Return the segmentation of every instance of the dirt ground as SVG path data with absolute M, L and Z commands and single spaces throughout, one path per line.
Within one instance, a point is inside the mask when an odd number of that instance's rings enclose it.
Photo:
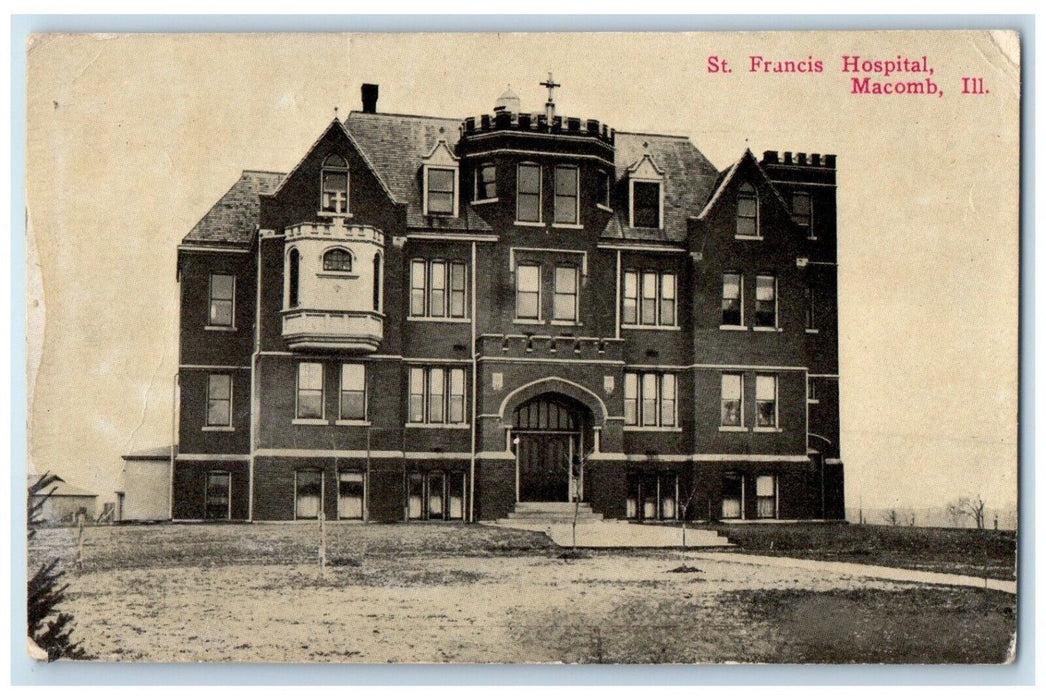
M 326 573 L 316 563 L 313 526 L 159 526 L 92 529 L 85 543 L 83 572 L 71 567 L 76 547 L 71 530 L 42 531 L 30 551 L 34 559 L 60 555 L 68 568 L 68 597 L 62 608 L 75 616 L 77 635 L 96 659 L 129 661 L 324 662 L 518 662 L 617 663 L 765 661 L 996 662 L 1006 660 L 1014 625 L 1014 596 L 971 589 L 919 586 L 771 566 L 714 561 L 678 551 L 594 552 L 567 559 L 539 536 L 491 528 L 432 525 L 363 527 L 331 523 Z

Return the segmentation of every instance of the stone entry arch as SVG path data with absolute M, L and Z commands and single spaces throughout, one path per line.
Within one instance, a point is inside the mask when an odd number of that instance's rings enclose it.
M 513 447 L 516 457 L 516 501 L 535 502 L 567 502 L 584 499 L 584 471 L 576 459 L 591 443 L 592 412 L 585 404 L 569 396 L 553 392 L 546 392 L 533 397 L 515 407 L 511 418 Z

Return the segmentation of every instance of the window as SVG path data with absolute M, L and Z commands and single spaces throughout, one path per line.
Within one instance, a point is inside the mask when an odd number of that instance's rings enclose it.
M 728 427 L 739 427 L 743 425 L 742 399 L 743 393 L 743 375 L 732 373 L 723 373 L 721 380 L 721 426 Z
M 777 427 L 777 379 L 775 375 L 756 375 L 756 412 L 757 416 L 756 427 L 763 428 Z
M 230 520 L 231 484 L 231 473 L 222 471 L 207 472 L 205 490 L 205 520 Z
M 744 500 L 745 492 L 743 475 L 735 472 L 729 472 L 723 475 L 722 488 L 722 501 L 721 518 L 726 519 L 744 519 Z
M 609 209 L 611 205 L 611 179 L 609 174 L 603 170 L 599 170 L 597 177 L 597 204 Z
M 475 175 L 475 200 L 480 201 L 497 199 L 496 180 L 496 166 L 492 163 L 485 163 L 478 168 Z
M 561 321 L 573 321 L 577 320 L 578 304 L 578 271 L 576 267 L 562 265 L 555 267 L 555 285 L 553 303 L 553 319 Z
M 464 472 L 453 472 L 434 471 L 426 473 L 418 472 L 407 473 L 407 495 L 406 512 L 408 520 L 460 520 L 464 518 L 465 488 L 466 481 Z
M 439 368 L 432 368 L 428 370 L 428 391 L 427 414 L 428 422 L 435 423 L 441 423 L 445 422 L 445 373 L 443 369 Z
M 658 326 L 674 327 L 677 322 L 677 279 L 675 273 L 651 271 L 625 271 L 622 288 L 622 324 L 627 325 Z
M 817 327 L 815 313 L 814 296 L 812 288 L 808 287 L 804 289 L 805 324 L 805 328 L 808 330 L 816 330 Z
M 465 421 L 465 404 L 464 371 L 459 369 L 452 369 L 449 373 L 448 408 L 448 423 L 461 423 Z
M 351 253 L 347 250 L 339 248 L 328 250 L 323 256 L 323 271 L 348 272 L 352 272 L 353 268 L 353 258 Z
M 410 314 L 413 316 L 424 316 L 426 309 L 425 298 L 426 300 L 426 292 L 427 266 L 425 261 L 421 260 L 414 260 L 411 264 L 411 282 L 410 305 Z
M 430 261 L 416 259 L 411 262 L 410 299 L 410 315 L 415 317 L 454 318 L 464 318 L 466 314 L 466 266 L 464 262 L 434 260 Z
M 231 405 L 232 395 L 231 376 L 223 374 L 211 374 L 208 379 L 207 398 L 207 414 L 206 425 L 210 427 L 222 427 L 231 426 Z
M 411 367 L 409 375 L 409 395 L 408 418 L 410 423 L 459 424 L 465 422 L 465 370 L 460 368 L 422 367 Z
M 661 184 L 657 182 L 650 182 L 632 181 L 632 226 L 640 228 L 661 228 Z
M 623 294 L 622 324 L 638 324 L 638 273 L 634 271 L 627 271 L 624 273 Z
M 373 277 L 372 300 L 373 310 L 377 312 L 381 312 L 382 294 L 382 274 L 383 270 L 381 253 L 375 253 L 373 261 Z
M 518 164 L 517 173 L 517 221 L 541 223 L 541 166 L 534 164 Z
M 456 185 L 457 173 L 456 169 L 427 167 L 425 169 L 426 190 L 425 213 L 429 215 L 454 215 L 456 211 Z
M 234 319 L 234 304 L 235 276 L 226 274 L 210 274 L 208 325 L 222 327 L 232 327 Z
M 742 301 L 742 277 L 739 273 L 729 272 L 723 275 L 722 308 L 722 315 L 721 324 L 725 326 L 743 326 Z
M 676 376 L 671 374 L 625 372 L 624 380 L 625 426 L 672 427 L 677 425 L 676 404 Z
M 466 316 L 465 307 L 466 288 L 465 273 L 465 265 L 462 263 L 455 263 L 451 262 L 449 267 L 450 283 L 450 290 L 448 316 L 456 318 L 462 318 Z
M 322 508 L 323 492 L 323 475 L 321 471 L 315 470 L 300 470 L 295 472 L 295 519 L 317 519 Z
M 303 362 L 298 365 L 296 418 L 301 419 L 323 419 L 324 413 L 323 365 L 319 363 Z
M 428 288 L 429 302 L 428 315 L 432 317 L 440 317 L 445 316 L 446 306 L 446 266 L 444 262 L 440 261 L 431 261 L 429 269 L 429 283 Z
M 795 192 L 792 197 L 792 209 L 793 217 L 799 225 L 808 231 L 808 237 L 813 238 L 814 236 L 811 225 L 812 221 L 812 202 L 811 197 L 808 193 L 802 192 Z
M 364 516 L 365 490 L 365 473 L 356 471 L 339 472 L 338 487 L 338 518 L 343 519 L 363 520 Z
M 338 155 L 331 155 L 326 158 L 323 164 L 321 177 L 322 183 L 321 211 L 325 213 L 344 214 L 348 212 L 348 192 L 349 176 L 347 162 Z
M 636 520 L 672 520 L 676 518 L 679 483 L 677 472 L 634 472 L 626 476 L 626 518 Z
M 767 275 L 758 275 L 756 281 L 755 326 L 763 328 L 776 328 L 776 277 Z
M 773 475 L 758 475 L 755 482 L 756 502 L 757 510 L 756 514 L 758 518 L 775 518 L 777 509 L 776 486 L 776 477 Z
M 576 166 L 558 165 L 555 169 L 554 223 L 577 224 L 579 220 L 579 206 L 578 185 L 579 171 Z
M 638 386 L 639 376 L 635 373 L 626 372 L 624 375 L 624 407 L 625 425 L 638 425 L 638 415 L 639 395 Z
M 659 310 L 659 325 L 672 326 L 676 325 L 676 275 L 669 273 L 662 273 L 661 278 L 660 309 Z
M 745 182 L 739 189 L 737 200 L 737 212 L 736 233 L 740 236 L 758 236 L 758 202 L 755 187 Z
M 366 420 L 366 393 L 365 366 L 361 364 L 342 364 L 339 409 L 340 419 L 359 421 Z
M 519 264 L 516 271 L 516 319 L 540 320 L 540 279 L 541 275 L 540 266 L 533 264 Z
M 642 276 L 641 317 L 641 321 L 642 325 L 655 325 L 657 320 L 656 313 L 657 286 L 658 278 L 657 274 L 653 272 L 645 272 Z
M 300 302 L 299 295 L 300 255 L 296 249 L 292 249 L 289 254 L 288 259 L 288 304 L 289 308 L 293 308 L 298 307 Z

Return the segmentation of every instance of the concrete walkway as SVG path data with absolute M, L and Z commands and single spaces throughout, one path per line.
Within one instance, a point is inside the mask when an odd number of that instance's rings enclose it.
M 642 525 L 623 521 L 607 520 L 592 522 L 579 522 L 577 526 L 577 546 L 585 548 L 662 548 L 682 546 L 682 528 L 678 526 Z M 519 520 L 507 520 L 491 524 L 505 528 L 544 532 L 560 547 L 571 547 L 573 543 L 572 528 L 569 522 L 543 522 Z M 729 541 L 712 530 L 687 528 L 687 550 L 713 547 L 732 547 Z
M 1017 593 L 1017 582 L 972 576 L 855 563 L 728 552 L 701 552 L 703 548 L 733 547 L 728 540 L 710 529 L 687 529 L 687 552 L 693 549 L 692 558 L 769 567 L 797 569 L 858 578 L 875 578 L 905 582 L 972 587 L 983 587 L 1012 594 Z M 577 527 L 577 546 L 585 548 L 682 548 L 682 529 L 677 526 L 642 525 L 621 521 L 607 521 L 579 523 Z M 567 523 L 512 521 L 489 523 L 499 527 L 544 532 L 560 547 L 572 547 L 571 525 Z
M 1012 594 L 1017 593 L 1017 582 L 997 579 L 987 579 L 974 576 L 942 573 L 854 563 L 735 553 L 731 552 L 696 552 L 692 558 L 763 566 L 786 567 L 809 571 L 816 571 L 860 578 L 873 578 L 918 583 L 986 588 Z

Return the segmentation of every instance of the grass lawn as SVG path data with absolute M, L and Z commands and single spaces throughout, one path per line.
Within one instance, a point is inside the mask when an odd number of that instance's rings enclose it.
M 175 525 L 93 528 L 86 531 L 83 572 L 74 571 L 75 533 L 70 529 L 41 530 L 29 551 L 35 561 L 58 555 L 67 563 L 68 598 L 62 608 L 76 616 L 76 635 L 92 655 L 102 660 L 276 662 L 623 662 L 948 662 L 997 663 L 1006 659 L 1014 629 L 1015 596 L 977 589 L 924 586 L 783 567 L 704 559 L 698 553 L 661 550 L 584 552 L 566 558 L 540 534 L 488 527 L 439 524 L 370 526 L 329 523 L 328 569 L 322 574 L 316 561 L 316 524 Z
M 859 525 L 844 523 L 751 523 L 747 524 L 718 524 L 713 527 L 737 546 L 737 551 L 756 554 L 786 556 L 906 568 L 1011 580 L 1016 580 L 1016 532 L 1007 531 L 916 527 L 898 527 L 882 525 Z

